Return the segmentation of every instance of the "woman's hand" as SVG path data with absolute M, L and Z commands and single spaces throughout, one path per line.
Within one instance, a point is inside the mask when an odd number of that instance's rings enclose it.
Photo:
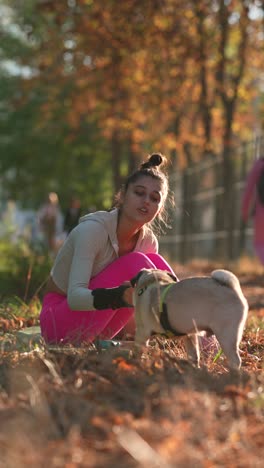
M 127 289 L 124 290 L 123 297 L 124 301 L 131 306 L 133 306 L 133 287 L 131 285 L 130 281 L 125 281 L 127 282 L 122 283 L 122 286 L 127 286 Z
M 110 308 L 114 310 L 124 307 L 133 307 L 132 301 L 132 294 L 131 296 L 132 291 L 127 291 L 132 289 L 130 284 L 131 283 L 127 282 L 117 287 L 109 288 L 97 288 L 92 291 L 92 296 L 94 296 L 93 304 L 95 309 L 100 310 L 106 309 Z

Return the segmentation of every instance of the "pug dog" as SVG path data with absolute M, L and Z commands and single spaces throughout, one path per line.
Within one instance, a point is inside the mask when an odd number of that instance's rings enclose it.
M 135 320 L 136 324 L 135 345 L 146 345 L 152 334 L 162 334 L 168 337 L 184 337 L 188 357 L 199 367 L 200 355 L 198 343 L 198 336 L 204 331 L 208 336 L 215 335 L 227 359 L 230 369 L 238 369 L 242 366 L 239 348 L 248 313 L 248 303 L 242 292 L 239 280 L 233 273 L 227 270 L 219 269 L 212 271 L 210 276 L 188 278 L 178 281 L 171 272 L 155 269 L 143 269 L 130 281 L 133 288 L 133 302 L 135 309 Z

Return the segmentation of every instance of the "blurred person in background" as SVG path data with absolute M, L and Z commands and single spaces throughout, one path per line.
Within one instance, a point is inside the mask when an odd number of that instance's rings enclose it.
M 257 256 L 264 266 L 264 156 L 255 161 L 247 177 L 242 198 L 242 220 L 246 223 L 251 215 L 253 218 L 253 230 L 254 228 L 253 240 L 254 248 Z
M 40 231 L 43 236 L 45 245 L 48 249 L 51 254 L 54 255 L 57 253 L 57 235 L 61 230 L 62 216 L 59 204 L 58 194 L 54 192 L 50 192 L 47 197 L 46 202 L 42 205 L 38 211 L 37 216 L 38 223 Z

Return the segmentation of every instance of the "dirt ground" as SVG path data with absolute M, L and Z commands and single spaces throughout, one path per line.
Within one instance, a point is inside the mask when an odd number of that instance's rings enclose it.
M 138 356 L 124 346 L 101 351 L 95 347 L 76 349 L 49 349 L 44 346 L 22 352 L 2 350 L 0 364 L 0 468 L 17 468 L 29 466 L 42 468 L 64 467 L 69 468 L 82 467 L 101 468 L 168 467 L 193 468 L 234 467 L 255 468 L 263 466 L 264 454 L 264 380 L 263 367 L 264 345 L 264 282 L 262 274 L 241 272 L 239 278 L 250 308 L 248 321 L 241 345 L 242 371 L 229 373 L 223 354 L 214 362 L 215 355 L 210 349 L 202 353 L 202 365 L 200 369 L 194 368 L 186 359 L 181 342 L 174 342 L 160 338 L 152 341 L 149 349 Z M 175 269 L 180 277 L 207 273 L 210 267 L 185 267 L 178 265 Z

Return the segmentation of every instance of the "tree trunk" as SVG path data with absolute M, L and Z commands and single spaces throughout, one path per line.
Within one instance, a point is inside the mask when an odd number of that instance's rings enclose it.
M 120 167 L 121 165 L 121 151 L 122 153 L 119 137 L 118 131 L 116 130 L 112 133 L 111 145 L 112 167 L 112 171 L 113 183 L 114 193 L 117 193 L 121 186 L 122 182 Z

